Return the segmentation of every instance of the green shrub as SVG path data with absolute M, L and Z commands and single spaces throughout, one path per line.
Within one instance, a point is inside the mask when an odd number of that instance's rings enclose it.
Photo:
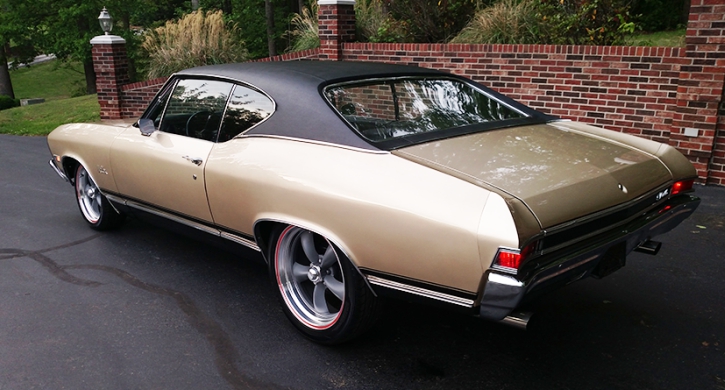
M 400 42 L 408 42 L 412 40 L 409 27 L 407 22 L 393 18 L 382 0 L 361 0 L 355 2 L 356 27 L 359 40 L 373 42 L 385 42 L 389 43 Z
M 291 52 L 311 49 L 319 47 L 320 43 L 318 32 L 318 5 L 314 1 L 309 8 L 304 7 L 301 14 L 295 14 L 291 20 L 293 28 L 284 34 L 291 39 L 291 44 L 287 51 Z
M 244 61 L 249 57 L 243 42 L 239 37 L 238 28 L 234 25 L 229 25 L 224 19 L 221 11 L 209 12 L 198 10 L 186 15 L 177 21 L 169 21 L 163 26 L 155 29 L 146 35 L 142 47 L 149 55 L 148 78 L 154 78 L 168 76 L 175 72 L 192 67 L 205 65 Z
M 457 35 L 468 23 L 472 19 L 480 0 L 396 0 L 389 2 L 389 10 L 396 21 L 404 22 L 410 36 L 410 41 L 421 42 L 446 42 L 453 36 Z
M 502 44 L 532 44 L 540 42 L 539 31 L 540 20 L 536 0 L 501 0 L 492 6 L 479 10 L 469 24 L 453 39 L 450 43 L 479 43 Z
M 542 43 L 557 44 L 588 45 L 614 45 L 623 44 L 627 35 L 634 32 L 634 23 L 630 20 L 628 0 L 541 0 L 539 9 L 541 18 L 540 30 Z
M 20 100 L 18 99 L 14 99 L 9 96 L 5 95 L 0 95 L 0 110 L 3 110 L 11 108 L 20 106 Z
M 657 31 L 672 30 L 678 28 L 687 24 L 689 0 L 634 0 L 632 6 L 631 13 L 636 16 L 636 20 L 639 26 L 642 30 L 652 32 Z

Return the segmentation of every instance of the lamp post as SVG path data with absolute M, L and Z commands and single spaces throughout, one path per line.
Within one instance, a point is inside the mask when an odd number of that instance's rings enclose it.
M 110 15 L 105 7 L 104 7 L 101 12 L 98 18 L 101 27 L 105 34 L 105 35 L 109 35 L 113 27 L 113 19 Z

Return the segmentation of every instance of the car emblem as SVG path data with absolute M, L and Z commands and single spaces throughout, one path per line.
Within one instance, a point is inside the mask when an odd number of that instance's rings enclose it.
M 623 185 L 620 183 L 618 183 L 618 187 L 623 193 L 627 194 L 628 192 L 627 188 Z
M 656 201 L 658 201 L 665 197 L 669 194 L 669 189 L 666 189 L 660 192 L 656 195 Z

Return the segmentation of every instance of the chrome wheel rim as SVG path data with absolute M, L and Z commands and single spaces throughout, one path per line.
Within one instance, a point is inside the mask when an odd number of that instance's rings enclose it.
M 91 177 L 83 166 L 80 166 L 77 171 L 76 176 L 76 192 L 81 211 L 88 222 L 92 223 L 97 223 L 101 216 L 101 195 L 100 191 Z
M 292 313 L 301 323 L 315 330 L 321 330 L 329 328 L 337 322 L 342 312 L 345 300 L 345 282 L 339 258 L 332 244 L 325 238 L 312 232 L 296 227 L 289 227 L 282 232 L 277 244 L 275 259 L 276 278 L 285 303 Z

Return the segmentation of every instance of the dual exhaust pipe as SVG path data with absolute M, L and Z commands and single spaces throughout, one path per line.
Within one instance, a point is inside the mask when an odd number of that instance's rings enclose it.
M 533 313 L 522 311 L 514 311 L 498 322 L 522 330 L 526 330 Z M 646 240 L 634 249 L 635 251 L 651 255 L 657 255 L 663 243 L 656 241 L 650 240 Z

